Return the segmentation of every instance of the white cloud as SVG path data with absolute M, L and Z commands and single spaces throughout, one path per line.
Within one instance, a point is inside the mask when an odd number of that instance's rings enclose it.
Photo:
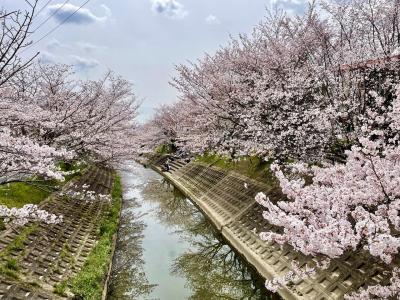
M 50 41 L 46 43 L 46 48 L 51 51 L 54 50 L 55 50 L 62 47 L 61 41 L 60 43 L 58 40 L 54 38 L 50 40 Z
M 182 4 L 175 0 L 151 0 L 152 4 L 152 10 L 154 13 L 162 15 L 171 19 L 182 19 L 186 17 L 188 13 L 184 8 Z
M 97 60 L 89 58 L 84 58 L 76 55 L 72 55 L 70 56 L 72 59 L 72 64 L 79 70 L 83 71 L 87 71 L 96 67 L 100 64 Z
M 48 12 L 56 21 L 77 24 L 88 24 L 98 22 L 104 22 L 110 17 L 111 13 L 110 9 L 105 5 L 101 5 L 105 12 L 105 16 L 101 17 L 94 15 L 88 8 L 83 8 L 79 9 L 79 7 L 69 3 L 65 4 L 65 6 L 61 3 L 57 4 L 51 5 L 48 8 Z
M 100 6 L 104 9 L 105 13 L 105 15 L 108 19 L 109 18 L 113 15 L 112 14 L 111 10 L 107 5 L 103 4 Z
M 57 39 L 54 38 L 47 42 L 45 46 L 48 51 L 51 52 L 56 52 L 62 50 L 74 50 L 72 49 L 74 48 L 67 44 L 65 44 L 61 42 Z
M 47 64 L 52 64 L 56 62 L 56 59 L 54 55 L 46 51 L 41 51 L 39 58 L 40 63 Z
M 90 53 L 101 50 L 106 50 L 107 48 L 106 46 L 102 46 L 89 43 L 90 42 L 86 42 L 80 41 L 82 42 L 77 42 L 76 45 L 81 49 L 88 53 Z
M 211 14 L 205 19 L 206 23 L 207 23 L 211 25 L 216 25 L 221 23 L 219 19 L 214 15 Z
M 271 3 L 271 9 L 274 9 L 275 7 L 283 9 L 288 13 L 292 15 L 300 14 L 304 11 L 307 6 L 308 0 L 273 0 L 269 3 Z
M 97 45 L 87 42 L 82 41 L 76 42 L 72 44 L 65 44 L 54 38 L 52 39 L 46 43 L 46 49 L 50 52 L 55 52 L 61 50 L 80 51 L 82 50 L 87 53 L 93 53 L 93 52 L 106 50 L 108 48 L 105 46 Z

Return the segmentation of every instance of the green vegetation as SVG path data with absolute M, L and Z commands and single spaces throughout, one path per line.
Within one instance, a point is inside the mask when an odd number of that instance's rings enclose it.
M 23 227 L 23 228 L 20 234 L 16 236 L 16 238 L 9 244 L 7 246 L 1 253 L 0 251 L 0 257 L 9 255 L 10 253 L 14 251 L 18 252 L 23 250 L 24 248 L 24 244 L 27 240 L 29 235 L 36 231 L 37 230 L 37 226 L 36 225 L 32 225 L 32 226 Z
M 17 259 L 9 257 L 12 252 L 22 252 L 24 248 L 24 244 L 27 240 L 29 235 L 33 233 L 38 227 L 34 225 L 32 226 L 24 227 L 19 235 L 17 235 L 13 241 L 3 250 L 0 253 L 0 274 L 17 280 L 18 276 L 19 267 Z
M 71 290 L 79 299 L 92 300 L 96 300 L 101 299 L 103 286 L 108 270 L 109 265 L 112 258 L 111 256 L 114 236 L 117 232 L 119 220 L 119 215 L 122 204 L 122 187 L 120 177 L 116 176 L 112 192 L 112 204 L 107 214 L 103 218 L 99 227 L 99 240 L 98 242 L 89 255 L 82 269 L 75 277 L 70 279 Z
M 331 145 L 329 151 L 327 152 L 332 154 L 332 159 L 339 161 L 341 161 L 345 160 L 345 151 L 350 150 L 352 145 L 353 145 L 351 141 L 343 139 L 341 140 L 338 139 Z
M 19 269 L 18 263 L 16 259 L 8 259 L 6 262 L 5 267 L 10 270 L 18 271 Z
M 7 268 L 7 266 L 3 264 L 4 265 L 0 265 L 0 274 L 4 275 L 6 277 L 14 279 L 18 279 L 18 274 L 15 270 Z
M 54 288 L 54 293 L 60 296 L 67 296 L 66 291 L 67 287 L 67 283 L 68 282 L 64 281 L 60 283 L 55 285 Z
M 38 186 L 28 183 L 13 183 L 7 184 L 0 186 L 0 204 L 5 205 L 8 207 L 16 207 L 20 208 L 26 204 L 38 204 L 46 198 L 51 194 L 51 190 L 46 190 Z
M 75 173 L 70 175 L 65 176 L 65 181 L 61 184 L 64 184 L 71 180 L 72 179 L 78 176 L 81 176 L 84 171 L 87 167 L 88 166 L 84 163 L 82 162 L 76 163 L 78 162 L 72 163 L 60 162 L 58 165 L 59 168 L 63 171 L 75 171 Z
M 66 176 L 64 182 L 59 182 L 55 180 L 42 180 L 39 178 L 33 178 L 29 181 L 25 182 L 17 182 L 1 185 L 0 186 L 0 205 L 5 205 L 10 208 L 15 207 L 20 208 L 27 204 L 38 204 L 49 196 L 53 192 L 58 189 L 67 182 L 73 178 L 82 174 L 82 172 L 80 171 L 74 174 Z M 74 164 L 59 163 L 59 167 L 64 171 L 73 171 L 82 170 L 86 166 Z M 0 230 L 4 229 L 4 225 L 1 219 L 0 222 Z
M 267 161 L 255 156 L 249 156 L 243 157 L 237 160 L 233 160 L 227 157 L 220 156 L 216 154 L 206 154 L 196 157 L 196 161 L 220 168 L 227 171 L 234 171 L 238 173 L 253 179 L 266 182 L 270 184 L 275 182 L 274 176 L 270 169 L 271 162 Z
M 4 221 L 4 220 L 0 218 L 0 231 L 7 229 L 6 228 Z
M 161 154 L 169 154 L 173 153 L 177 150 L 175 146 L 171 144 L 165 144 L 158 146 L 155 150 L 156 153 Z
M 71 250 L 68 244 L 69 243 L 65 243 L 60 253 L 60 258 L 62 258 L 69 262 L 69 263 L 73 264 L 75 263 L 75 259 L 73 255 L 71 254 Z
M 66 176 L 65 181 L 61 182 L 54 180 L 43 181 L 38 178 L 33 178 L 28 182 L 17 182 L 1 185 L 0 186 L 0 205 L 5 205 L 8 207 L 15 207 L 19 208 L 27 204 L 38 204 L 49 196 L 54 191 L 73 178 L 82 174 L 82 172 L 80 171 L 72 175 Z M 32 226 L 23 227 L 22 230 L 8 246 L 0 252 L 0 274 L 10 277 L 14 279 L 18 278 L 18 272 L 19 268 L 17 260 L 9 257 L 11 253 L 19 252 L 23 253 L 24 247 L 29 235 L 33 233 L 38 227 L 34 225 Z M 81 170 L 85 166 L 79 166 L 70 164 L 60 163 L 59 166 L 63 171 Z M 0 231 L 5 229 L 5 225 L 2 219 L 0 217 Z

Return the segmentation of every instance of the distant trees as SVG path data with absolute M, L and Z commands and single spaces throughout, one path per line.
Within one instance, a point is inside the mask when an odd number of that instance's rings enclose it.
M 256 155 L 275 160 L 272 168 L 286 198 L 277 203 L 271 203 L 265 195 L 259 194 L 256 199 L 265 207 L 264 217 L 270 222 L 283 228 L 281 233 L 267 232 L 261 234 L 262 238 L 280 243 L 288 243 L 304 254 L 329 258 L 337 257 L 348 251 L 363 251 L 393 271 L 392 285 L 370 287 L 350 296 L 354 299 L 399 297 L 400 289 L 398 271 L 391 263 L 399 251 L 399 188 L 400 162 L 399 133 L 400 45 L 399 16 L 400 2 L 396 0 L 314 1 L 303 16 L 289 16 L 279 11 L 269 14 L 250 36 L 241 36 L 215 53 L 187 66 L 177 66 L 178 74 L 172 83 L 180 93 L 180 101 L 157 114 L 152 122 L 164 135 L 163 141 L 168 140 L 194 154 L 200 154 L 209 151 L 233 157 Z M 268 283 L 268 287 L 275 289 L 286 282 L 277 281 Z

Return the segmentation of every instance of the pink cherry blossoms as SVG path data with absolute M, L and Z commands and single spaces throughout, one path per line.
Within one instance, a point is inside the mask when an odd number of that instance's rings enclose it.
M 256 200 L 265 207 L 264 218 L 281 229 L 280 233 L 267 231 L 260 234 L 263 239 L 291 245 L 303 254 L 331 259 L 339 257 L 346 252 L 364 253 L 393 273 L 389 286 L 372 286 L 352 294 L 350 298 L 359 299 L 399 297 L 399 274 L 394 262 L 399 253 L 400 241 L 398 234 L 400 227 L 400 71 L 400 1 L 382 0 L 363 1 L 352 0 L 347 1 L 313 1 L 303 16 L 292 16 L 280 11 L 268 12 L 267 17 L 249 34 L 233 38 L 228 45 L 194 63 L 177 67 L 178 75 L 171 83 L 180 92 L 180 101 L 170 106 L 163 107 L 144 128 L 151 128 L 141 140 L 146 151 L 160 144 L 169 144 L 194 155 L 213 152 L 229 158 L 256 155 L 274 162 L 271 167 L 283 195 L 282 200 L 272 203 L 265 194 L 258 194 Z M 295 272 L 268 282 L 267 286 L 275 290 L 297 276 Z
M 38 0 L 27 0 L 27 11 L 18 10 L 14 11 L 0 10 L 0 181 L 0 185 L 12 182 L 36 181 L 40 182 L 51 179 L 63 181 L 68 172 L 60 171 L 60 163 L 84 162 L 89 164 L 96 163 L 117 166 L 126 160 L 134 158 L 137 152 L 137 127 L 135 119 L 137 115 L 138 103 L 132 90 L 132 85 L 126 80 L 110 72 L 98 80 L 78 81 L 71 66 L 34 63 L 35 56 L 25 60 L 21 56 L 22 51 L 31 44 L 29 40 L 37 11 Z M 28 205 L 19 209 L 0 206 L 0 218 L 22 225 L 31 220 L 52 223 L 60 222 L 62 218 L 47 213 L 34 205 Z M 104 194 L 98 197 L 107 198 Z M 89 196 L 94 197 L 91 192 Z
M 362 289 L 358 292 L 345 296 L 346 300 L 368 300 L 372 297 L 380 299 L 398 299 L 400 296 L 400 270 L 397 266 L 393 270 L 391 279 L 390 284 L 386 286 L 378 285 L 374 286 L 370 286 L 364 289 Z
M 63 174 L 57 168 L 54 163 L 58 159 L 72 159 L 73 156 L 65 150 L 56 150 L 55 148 L 45 145 L 41 145 L 38 143 L 27 137 L 21 136 L 13 136 L 12 132 L 5 128 L 0 131 L 0 176 L 0 183 L 11 181 L 26 176 L 33 174 L 41 175 L 49 178 L 53 178 L 59 180 L 63 180 Z
M 3 218 L 6 223 L 10 222 L 13 224 L 20 226 L 24 225 L 30 221 L 39 221 L 44 222 L 47 224 L 57 224 L 63 221 L 63 216 L 58 216 L 51 214 L 44 210 L 39 209 L 37 205 L 28 204 L 20 208 L 8 208 L 4 205 L 0 205 L 0 217 Z

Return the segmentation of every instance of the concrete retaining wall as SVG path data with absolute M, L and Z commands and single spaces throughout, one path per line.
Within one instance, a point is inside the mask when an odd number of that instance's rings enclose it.
M 263 191 L 272 199 L 278 197 L 268 185 L 248 178 L 233 172 L 229 172 L 203 164 L 192 162 L 187 164 L 177 161 L 172 164 L 172 170 L 163 173 L 162 168 L 165 158 L 157 157 L 149 161 L 149 165 L 168 180 L 194 203 L 211 221 L 224 237 L 264 278 L 269 279 L 282 276 L 292 269 L 291 265 L 293 261 L 297 261 L 302 267 L 315 265 L 315 259 L 307 257 L 287 246 L 282 247 L 275 243 L 268 243 L 260 239 L 258 234 L 263 231 L 270 230 L 279 230 L 268 223 L 262 216 L 262 207 L 255 202 L 254 197 L 258 192 Z M 317 272 L 316 276 L 295 282 L 291 285 L 279 290 L 279 294 L 285 299 L 343 299 L 345 294 L 365 284 L 372 285 L 384 282 L 383 270 L 377 265 L 366 263 L 365 257 L 345 255 L 340 259 L 333 261 L 327 270 Z

